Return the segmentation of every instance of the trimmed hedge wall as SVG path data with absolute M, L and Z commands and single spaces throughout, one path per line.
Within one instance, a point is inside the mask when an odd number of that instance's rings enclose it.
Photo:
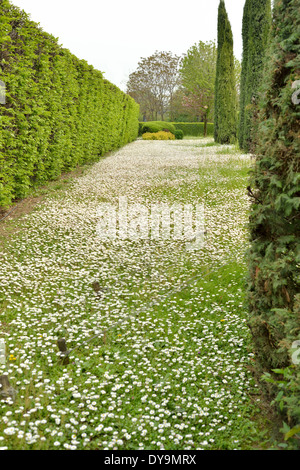
M 179 129 L 183 131 L 185 137 L 186 136 L 204 136 L 204 123 L 202 122 L 187 123 L 185 122 L 175 122 L 173 123 L 176 129 Z M 208 123 L 207 126 L 207 136 L 213 136 L 214 130 L 214 124 L 212 123 Z
M 0 207 L 7 207 L 14 199 L 25 197 L 30 187 L 40 184 L 57 177 L 63 172 L 73 170 L 76 166 L 95 160 L 106 153 L 136 139 L 138 132 L 139 107 L 134 100 L 104 78 L 101 72 L 71 54 L 69 50 L 62 48 L 54 37 L 46 33 L 35 23 L 31 21 L 26 13 L 5 0 L 0 0 L 0 79 L 6 84 L 6 103 L 0 105 Z

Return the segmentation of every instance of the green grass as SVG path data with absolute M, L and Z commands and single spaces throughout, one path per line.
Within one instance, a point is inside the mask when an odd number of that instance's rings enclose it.
M 2 256 L 0 299 L 0 334 L 7 342 L 7 366 L 2 368 L 18 392 L 15 403 L 0 402 L 0 447 L 13 450 L 22 449 L 119 449 L 124 450 L 143 449 L 190 450 L 201 449 L 252 449 L 269 447 L 268 418 L 261 413 L 259 391 L 249 370 L 253 360 L 250 337 L 246 322 L 247 314 L 244 303 L 244 284 L 247 271 L 244 253 L 247 242 L 247 204 L 244 193 L 249 167 L 249 161 L 229 152 L 228 159 L 216 156 L 217 148 L 199 146 L 195 158 L 205 152 L 207 157 L 197 165 L 186 166 L 184 149 L 182 159 L 152 177 L 139 176 L 148 183 L 131 189 L 135 199 L 146 203 L 202 201 L 206 209 L 206 242 L 201 251 L 187 252 L 184 240 L 101 241 L 95 237 L 95 202 L 91 192 L 94 180 L 88 171 L 79 187 L 70 185 L 67 192 L 60 189 L 28 217 L 19 221 L 22 231 L 8 242 Z M 68 366 L 61 365 L 56 340 L 65 337 L 69 349 L 73 349 Z M 104 182 L 114 185 L 104 163 L 98 167 L 90 167 L 95 177 L 104 176 Z M 92 287 L 94 279 L 102 285 L 103 295 L 97 296 Z M 143 157 L 135 156 L 140 165 Z

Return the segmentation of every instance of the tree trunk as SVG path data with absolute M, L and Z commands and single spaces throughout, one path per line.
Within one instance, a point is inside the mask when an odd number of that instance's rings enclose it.
M 204 117 L 204 137 L 208 136 L 207 135 L 207 112 L 206 110 Z

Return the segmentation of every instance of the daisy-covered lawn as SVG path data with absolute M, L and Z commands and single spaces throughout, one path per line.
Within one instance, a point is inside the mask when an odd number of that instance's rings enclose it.
M 66 188 L 52 193 L 33 211 L 18 221 L 18 231 L 4 243 L 1 255 L 0 290 L 0 338 L 5 339 L 7 351 L 6 364 L 0 365 L 0 375 L 6 374 L 17 393 L 15 400 L 0 400 L 0 448 L 9 450 L 26 449 L 91 449 L 146 450 L 247 449 L 258 448 L 262 424 L 259 406 L 259 393 L 250 372 L 253 356 L 244 301 L 244 287 L 247 268 L 245 257 L 249 203 L 246 191 L 251 156 L 241 154 L 232 146 L 217 146 L 209 139 L 176 141 L 135 141 L 91 166 Z M 188 250 L 185 241 L 178 239 L 126 238 L 104 239 L 98 235 L 99 207 L 105 203 L 116 205 L 120 197 L 126 197 L 128 203 L 150 208 L 152 204 L 203 204 L 205 216 L 204 244 L 199 249 Z M 56 341 L 64 337 L 69 351 L 69 364 L 63 366 Z

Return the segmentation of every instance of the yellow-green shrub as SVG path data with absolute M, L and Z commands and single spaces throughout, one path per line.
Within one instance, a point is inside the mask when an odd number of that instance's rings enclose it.
M 175 136 L 171 132 L 159 131 L 160 132 L 152 133 L 148 132 L 143 134 L 142 136 L 143 140 L 175 140 Z

